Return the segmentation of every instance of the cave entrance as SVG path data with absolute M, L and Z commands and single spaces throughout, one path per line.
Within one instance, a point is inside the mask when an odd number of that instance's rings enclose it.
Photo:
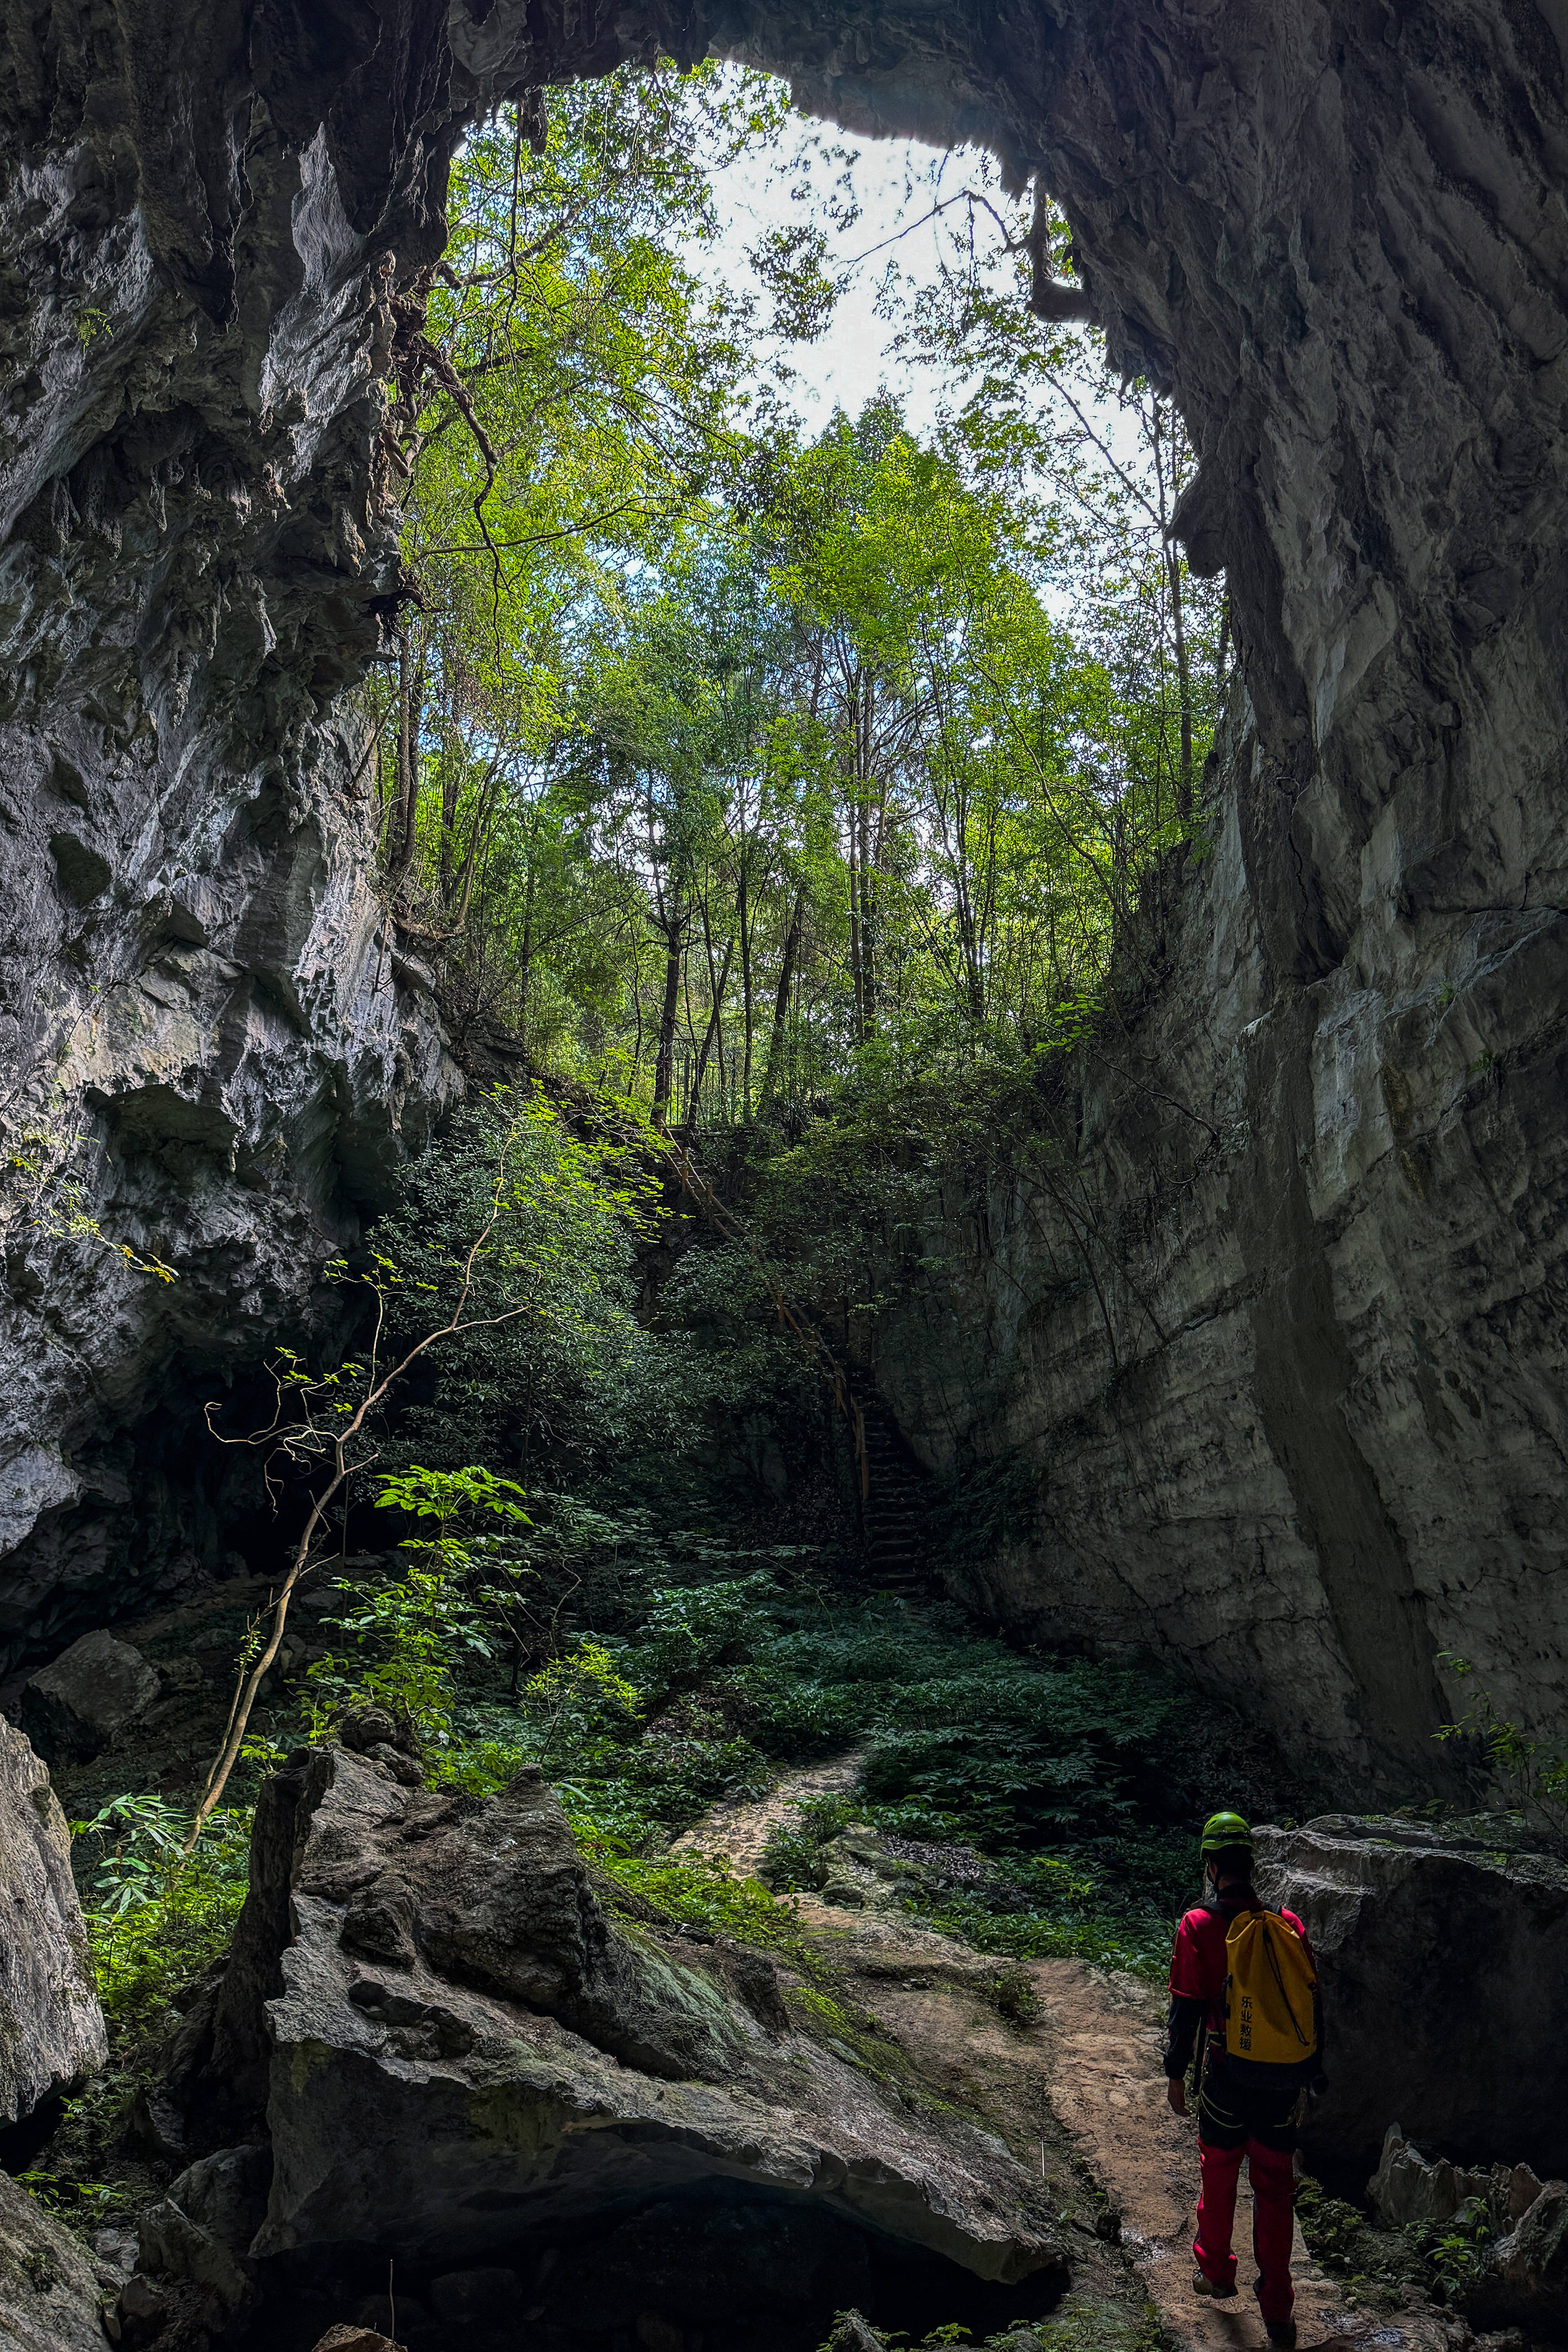
M 870 2230 L 819 2202 L 708 2179 L 619 2214 L 613 2210 L 454 2266 L 395 2264 L 389 2303 L 387 2252 L 364 2247 L 285 2258 L 244 2339 L 245 2352 L 308 2352 L 328 2328 L 346 2320 L 395 2336 L 411 2352 L 818 2352 L 840 2311 L 854 2307 L 878 2330 L 921 2338 L 942 2326 L 966 2327 L 976 2340 L 1048 2316 L 1064 2293 L 1065 2274 L 1046 2269 L 1011 2285 L 985 2281 L 940 2254 Z

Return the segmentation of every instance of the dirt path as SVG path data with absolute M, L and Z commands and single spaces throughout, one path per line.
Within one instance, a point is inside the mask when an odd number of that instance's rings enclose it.
M 755 1875 L 771 1832 L 796 1805 L 810 1798 L 845 1793 L 855 1785 L 865 1751 L 858 1749 L 783 1776 L 762 1800 L 740 1800 L 716 1807 L 700 1822 L 673 1842 L 675 1853 L 700 1852 L 727 1859 L 739 1875 Z
M 1072 1960 L 1035 1962 L 1033 1971 L 1046 2010 L 1040 2030 L 1051 2042 L 1049 2080 L 1052 2105 L 1106 2195 L 1123 2214 L 1123 2233 L 1170 2335 L 1195 2352 L 1250 2352 L 1267 2343 L 1253 2294 L 1257 2273 L 1251 2252 L 1251 2200 L 1243 2171 L 1234 2242 L 1239 2258 L 1237 2299 L 1218 2305 L 1193 2294 L 1190 2248 L 1196 2224 L 1197 2152 L 1195 2126 L 1170 2112 L 1161 2064 L 1165 2003 L 1155 1989 L 1132 1977 L 1108 1977 Z M 1347 2308 L 1343 2286 L 1326 2276 L 1312 2260 L 1297 2230 L 1293 2264 L 1299 2337 L 1303 2348 L 1343 2337 L 1414 2346 L 1406 2329 L 1381 2330 L 1378 2320 Z
M 803 1895 L 792 1898 L 802 1923 L 827 1946 L 879 2019 L 956 2092 L 980 2101 L 1021 2159 L 1048 2168 L 1063 2198 L 1064 2220 L 1080 2199 L 1071 2178 L 1074 2157 L 1122 2217 L 1122 2244 L 1170 2340 L 1189 2352 L 1260 2352 L 1267 2339 L 1254 2297 L 1250 2192 L 1243 2174 L 1237 2211 L 1238 2297 L 1219 2305 L 1193 2294 L 1190 2248 L 1196 2222 L 1197 2154 L 1195 2126 L 1170 2113 L 1161 2064 L 1165 2001 L 1156 1987 L 1068 1959 L 1030 1963 L 1042 2004 L 1040 2021 L 1024 2030 L 1005 2026 L 982 1994 L 998 1962 L 918 1927 L 897 1912 L 840 1910 Z M 1378 2315 L 1351 2306 L 1343 2288 L 1313 2263 L 1297 2231 L 1293 2269 L 1300 2347 L 1366 2346 L 1369 2352 L 1440 2352 L 1448 2340 L 1440 2315 L 1427 2308 Z M 782 1778 L 766 1799 L 721 1807 L 676 1843 L 678 1849 L 726 1854 L 737 1871 L 754 1873 L 771 1829 L 803 1798 L 851 1790 L 862 1762 L 859 1751 Z M 1112 2291 L 1111 2250 L 1081 2240 L 1075 2264 L 1085 2285 Z

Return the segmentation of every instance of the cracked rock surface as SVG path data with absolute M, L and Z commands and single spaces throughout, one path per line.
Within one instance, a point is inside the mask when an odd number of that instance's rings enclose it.
M 1027 2173 L 997 2144 L 957 2124 L 958 2149 L 883 2102 L 862 2074 L 793 2033 L 769 1964 L 718 1948 L 698 1967 L 654 1937 L 612 1927 L 599 1906 L 554 1795 L 534 1776 L 487 1803 L 401 1790 L 360 1759 L 331 1750 L 300 1774 L 291 1878 L 291 1939 L 277 1959 L 284 1990 L 266 2005 L 273 2188 L 255 2253 L 357 2237 L 476 2260 L 532 2228 L 697 2179 L 730 2179 L 810 2198 L 1006 2284 L 1061 2263 L 1060 2250 Z M 219 2045 L 234 2011 L 219 2009 Z
M 1329 2091 L 1312 2105 L 1305 2144 L 1311 2152 L 1371 2171 L 1392 2119 L 1421 2144 L 1484 2168 L 1503 2153 L 1542 2178 L 1568 2172 L 1568 2125 L 1558 2087 L 1555 2054 L 1568 2023 L 1568 1984 L 1559 1960 L 1568 1910 L 1568 1867 L 1549 1853 L 1500 1850 L 1519 1838 L 1518 1825 L 1487 1815 L 1433 1826 L 1404 1820 L 1327 1815 L 1292 1832 L 1260 1831 L 1256 1883 L 1264 1901 L 1290 1906 L 1305 1922 L 1323 1976 Z
M 970 2290 L 1054 2296 L 1066 2264 L 1044 2189 L 992 2134 L 949 2108 L 928 2120 L 844 2053 L 798 2030 L 771 1961 L 746 1948 L 606 1917 L 553 1793 L 532 1773 L 490 1801 L 402 1788 L 371 1760 L 328 1748 L 307 1752 L 267 1784 L 256 1818 L 250 1893 L 225 1974 L 183 2021 L 165 2059 L 164 2088 L 189 2117 L 192 2141 L 225 2142 L 143 2219 L 142 2270 L 209 2288 L 235 2306 L 251 2286 L 260 2298 L 392 2252 L 409 2296 L 513 2295 L 537 2273 L 543 2345 L 559 2323 L 590 2343 L 629 2324 L 661 2263 L 685 2271 L 686 2296 L 710 2294 L 710 2319 L 768 2332 L 778 2304 L 827 2310 L 891 2262 L 910 2282 L 965 2273 Z
M 89 2257 L 79 2241 L 7 2176 L 0 2172 L 0 2352 L 102 2352 L 106 2338 L 99 2313 L 110 2287 L 110 2278 Z
M 107 2044 L 84 1924 L 70 1871 L 68 1826 L 44 1769 L 26 1737 L 0 1716 L 0 2124 L 26 2117 L 49 2095 L 75 2084 L 103 2063 Z

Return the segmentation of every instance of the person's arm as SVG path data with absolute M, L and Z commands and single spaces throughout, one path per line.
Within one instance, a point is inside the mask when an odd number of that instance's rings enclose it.
M 1177 2116 L 1186 2114 L 1185 2079 L 1192 2060 L 1195 2042 L 1207 2010 L 1207 1992 L 1201 1954 L 1186 1918 L 1178 1926 L 1169 1979 L 1170 2000 L 1164 2064 L 1169 2104 Z
M 1167 2019 L 1166 2042 L 1163 2064 L 1168 2080 L 1186 2075 L 1191 2064 L 1197 2032 L 1203 2021 L 1206 2004 L 1200 2000 L 1177 1993 L 1171 1997 Z

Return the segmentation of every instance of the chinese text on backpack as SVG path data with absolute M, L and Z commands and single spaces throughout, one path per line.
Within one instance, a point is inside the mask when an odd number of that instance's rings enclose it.
M 1225 1990 L 1225 2048 L 1227 2063 L 1238 2075 L 1276 2076 L 1276 2070 L 1315 2064 L 1318 2045 L 1315 1998 L 1317 1980 L 1301 1936 L 1277 1913 L 1260 1909 L 1239 1914 L 1228 1927 L 1226 1942 L 1228 1970 Z

